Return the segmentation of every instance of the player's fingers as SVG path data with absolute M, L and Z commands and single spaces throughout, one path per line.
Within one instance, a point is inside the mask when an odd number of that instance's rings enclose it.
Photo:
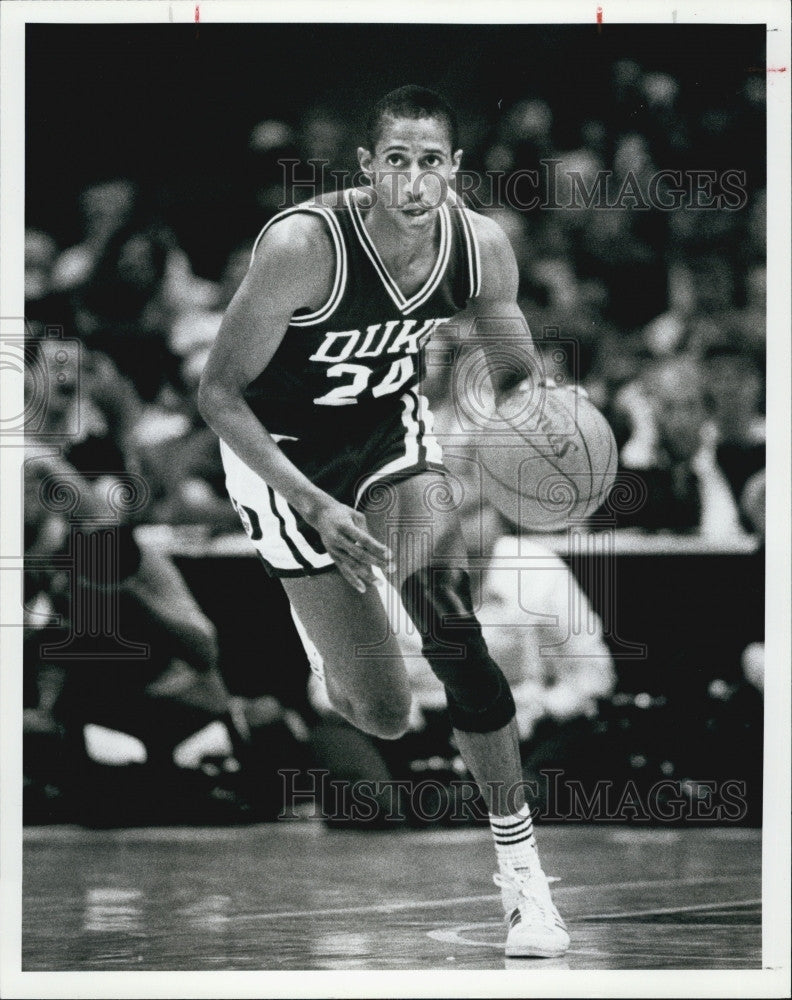
M 327 543 L 327 549 L 347 580 L 356 588 L 365 590 L 367 585 L 374 582 L 375 578 L 371 566 L 371 559 L 362 548 L 344 536 L 342 532 L 338 531 L 333 539 Z
M 371 567 L 350 558 L 345 551 L 336 551 L 333 557 L 337 566 L 344 571 L 344 575 L 349 579 L 353 586 L 360 590 L 357 583 L 363 583 L 364 590 L 376 582 L 376 578 L 371 571 Z
M 362 530 L 366 530 L 367 523 L 365 517 L 361 511 L 353 509 L 351 514 L 353 523 Z
M 345 537 L 340 537 L 336 543 L 336 549 L 344 554 L 347 559 L 354 563 L 356 568 L 370 570 L 373 560 L 371 555 L 363 546 L 359 545 Z
M 350 567 L 343 557 L 342 552 L 334 556 L 334 560 L 339 571 L 346 581 L 356 590 L 361 593 L 365 593 L 367 588 L 365 581 Z
M 365 530 L 353 524 L 348 527 L 344 536 L 361 549 L 373 561 L 382 568 L 386 568 L 392 560 L 392 555 L 386 546 L 377 541 Z

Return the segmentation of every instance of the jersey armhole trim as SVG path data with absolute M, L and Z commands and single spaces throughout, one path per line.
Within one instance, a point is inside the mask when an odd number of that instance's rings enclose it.
M 326 303 L 318 310 L 291 318 L 290 326 L 306 326 L 315 325 L 328 319 L 337 308 L 345 292 L 348 273 L 347 251 L 341 226 L 333 211 L 321 205 L 297 205 L 282 212 L 272 218 L 263 228 L 256 239 L 251 256 L 251 266 L 262 238 L 272 225 L 290 215 L 300 212 L 310 212 L 324 219 L 333 241 L 336 265 L 332 290 Z
M 458 212 L 462 225 L 462 229 L 465 235 L 468 265 L 468 270 L 470 281 L 470 298 L 475 298 L 479 296 L 481 291 L 481 267 L 480 254 L 477 236 L 468 216 L 466 207 L 458 200 Z

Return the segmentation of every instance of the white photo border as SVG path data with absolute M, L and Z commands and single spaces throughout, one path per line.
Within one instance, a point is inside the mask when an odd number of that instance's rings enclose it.
M 790 645 L 790 411 L 790 187 L 790 8 L 786 0 L 666 0 L 568 0 L 564 4 L 542 0 L 406 0 L 376 9 L 368 0 L 301 0 L 289 5 L 269 0 L 195 2 L 156 0 L 19 0 L 0 5 L 0 114 L 2 118 L 0 157 L 0 320 L 4 324 L 24 315 L 24 88 L 25 24 L 30 23 L 195 23 L 196 11 L 202 24 L 237 22 L 593 23 L 599 9 L 604 23 L 682 24 L 763 23 L 767 25 L 768 361 L 768 451 L 766 605 L 766 654 L 763 846 L 763 969 L 754 971 L 544 972 L 532 965 L 529 971 L 399 972 L 398 979 L 380 972 L 25 972 L 21 971 L 22 875 L 21 768 L 22 720 L 21 628 L 0 628 L 0 705 L 1 873 L 0 994 L 7 997 L 104 997 L 417 996 L 504 997 L 531 995 L 557 996 L 770 997 L 789 995 L 790 945 Z M 0 621 L 14 620 L 21 607 L 21 551 L 22 499 L 19 490 L 3 488 L 0 536 Z M 18 372 L 0 371 L 4 413 L 22 413 L 22 380 Z M 7 487 L 17 483 L 21 448 L 5 444 L 0 447 L 0 481 Z

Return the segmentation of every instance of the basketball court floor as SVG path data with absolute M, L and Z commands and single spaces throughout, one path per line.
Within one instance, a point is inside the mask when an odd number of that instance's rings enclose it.
M 761 962 L 761 834 L 752 829 L 644 829 L 605 826 L 541 826 L 537 831 L 546 873 L 558 877 L 553 892 L 573 938 L 570 953 L 560 960 L 505 959 L 502 949 L 505 928 L 497 890 L 491 880 L 495 855 L 486 828 L 381 833 L 328 831 L 317 820 L 220 829 L 170 828 L 94 831 L 73 827 L 31 827 L 24 831 L 23 971 L 257 970 L 539 969 L 759 969 Z

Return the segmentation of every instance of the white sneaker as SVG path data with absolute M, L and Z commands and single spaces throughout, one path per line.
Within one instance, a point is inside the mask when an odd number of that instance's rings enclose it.
M 510 957 L 535 957 L 554 958 L 562 955 L 569 949 L 570 941 L 566 926 L 552 900 L 547 878 L 539 866 L 532 869 L 505 869 L 494 874 L 494 883 L 500 887 L 505 914 L 509 927 L 505 948 L 506 955 Z

